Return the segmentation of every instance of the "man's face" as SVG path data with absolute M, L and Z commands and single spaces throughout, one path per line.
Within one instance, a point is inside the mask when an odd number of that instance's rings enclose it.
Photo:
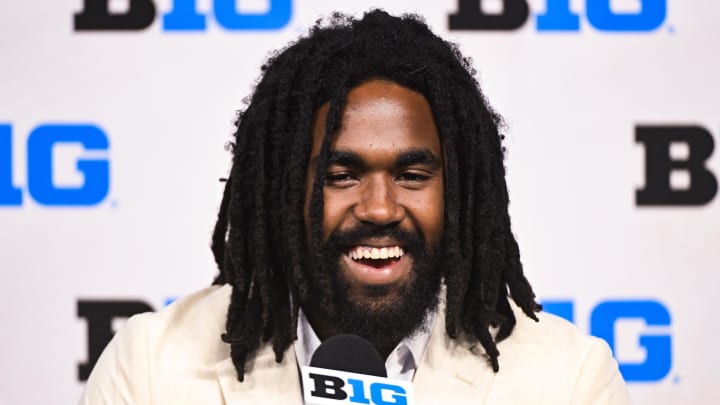
M 331 262 L 321 271 L 338 272 L 330 276 L 340 280 L 338 287 L 353 306 L 362 307 L 367 315 L 384 313 L 406 300 L 406 296 L 422 284 L 436 292 L 439 284 L 439 276 L 435 265 L 431 263 L 442 234 L 444 213 L 443 156 L 438 135 L 429 104 L 421 94 L 391 82 L 373 79 L 350 90 L 342 119 L 342 126 L 332 141 L 324 186 L 323 237 L 323 255 Z M 305 205 L 305 222 L 308 229 L 311 191 L 316 172 L 316 164 L 325 134 L 325 123 L 329 107 L 326 103 L 315 115 L 312 136 L 312 150 L 308 169 Z M 435 297 L 423 297 L 433 303 Z

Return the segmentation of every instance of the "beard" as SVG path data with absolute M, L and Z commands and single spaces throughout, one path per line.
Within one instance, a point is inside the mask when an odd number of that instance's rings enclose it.
M 347 333 L 360 336 L 370 341 L 380 350 L 390 350 L 403 339 L 430 328 L 424 322 L 429 312 L 436 310 L 441 282 L 441 274 L 436 246 L 429 246 L 419 232 L 371 225 L 363 225 L 351 230 L 333 232 L 313 257 L 318 259 L 309 281 L 310 299 L 315 306 L 319 308 L 336 333 Z M 371 237 L 387 237 L 396 240 L 412 261 L 409 275 L 391 284 L 373 285 L 363 284 L 350 278 L 340 265 L 343 255 L 348 254 L 349 250 Z

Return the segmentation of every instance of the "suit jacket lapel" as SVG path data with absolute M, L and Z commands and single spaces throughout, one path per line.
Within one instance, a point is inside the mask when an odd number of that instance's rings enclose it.
M 445 332 L 444 308 L 441 304 L 435 320 L 432 333 L 424 354 L 414 378 L 415 397 L 418 403 L 446 403 L 450 397 L 453 403 L 472 403 L 477 404 L 484 403 L 495 378 L 495 374 L 489 365 L 484 351 L 480 345 L 470 344 L 461 338 L 454 340 L 449 338 Z
M 216 364 L 215 368 L 224 400 L 227 405 L 268 403 L 289 404 L 302 404 L 302 398 L 301 389 L 294 348 L 287 350 L 282 363 L 276 363 L 274 354 L 270 345 L 265 345 L 258 353 L 252 364 L 252 368 L 245 373 L 245 379 L 242 383 L 237 380 L 237 374 L 230 357 Z

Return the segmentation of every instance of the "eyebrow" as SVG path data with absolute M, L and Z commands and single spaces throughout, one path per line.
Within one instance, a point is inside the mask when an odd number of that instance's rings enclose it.
M 397 168 L 402 168 L 414 165 L 424 165 L 434 169 L 438 168 L 441 164 L 439 159 L 431 150 L 424 148 L 420 149 L 413 149 L 403 152 L 396 160 L 395 164 Z
M 340 150 L 336 150 L 330 152 L 328 159 L 327 165 L 337 165 L 357 169 L 365 169 L 367 165 L 359 155 L 355 153 L 350 151 Z
M 439 158 L 430 150 L 426 148 L 403 150 L 396 159 L 394 164 L 396 169 L 400 169 L 415 165 L 424 165 L 434 170 L 441 166 Z M 360 170 L 367 169 L 367 165 L 360 155 L 354 152 L 345 150 L 336 150 L 330 152 L 328 159 L 328 166 L 333 165 L 337 165 Z M 312 161 L 313 166 L 316 164 L 317 158 Z

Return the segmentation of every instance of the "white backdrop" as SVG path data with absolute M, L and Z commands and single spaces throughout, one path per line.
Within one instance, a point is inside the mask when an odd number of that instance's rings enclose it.
M 700 177 L 716 179 L 720 174 L 718 153 L 705 157 L 720 137 L 720 75 L 720 3 L 712 0 L 530 0 L 527 20 L 512 30 L 451 30 L 448 15 L 458 12 L 460 1 L 354 1 L 351 9 L 345 3 L 304 0 L 238 0 L 235 15 L 257 14 L 260 22 L 274 21 L 278 27 L 251 28 L 242 20 L 232 27 L 227 6 L 232 0 L 197 0 L 198 15 L 207 15 L 205 29 L 173 31 L 162 15 L 193 0 L 108 0 L 111 14 L 128 15 L 142 4 L 154 4 L 158 14 L 140 29 L 121 31 L 79 30 L 72 16 L 103 0 L 12 1 L 4 0 L 0 6 L 0 304 L 0 404 L 63 404 L 76 402 L 84 385 L 77 366 L 89 360 L 90 340 L 101 341 L 102 322 L 127 301 L 140 301 L 157 310 L 168 300 L 209 284 L 216 271 L 208 245 L 222 189 L 216 179 L 225 176 L 230 159 L 223 147 L 230 138 L 234 114 L 251 90 L 265 56 L 305 31 L 318 17 L 336 9 L 355 13 L 379 5 L 392 12 L 420 12 L 439 35 L 459 43 L 464 53 L 473 58 L 489 101 L 507 120 L 508 167 L 512 217 L 528 277 L 549 310 L 571 312 L 579 328 L 614 340 L 615 354 L 625 371 L 634 404 L 712 403 L 720 399 L 714 388 L 720 357 L 715 341 L 720 329 L 711 317 L 720 300 L 716 290 L 720 282 L 720 199 L 711 184 L 701 184 Z M 635 195 L 651 176 L 670 180 L 669 194 L 678 195 L 688 188 L 703 204 L 639 205 Z M 668 127 L 676 141 L 650 160 L 644 144 L 636 141 L 637 126 Z M 536 15 L 578 15 L 578 29 L 546 31 Z M 485 13 L 511 17 L 508 6 L 526 1 L 477 0 Z M 705 144 L 692 141 L 683 126 L 695 126 Z M 483 22 L 464 5 L 461 13 L 477 27 Z M 662 168 L 661 160 L 676 162 L 672 174 Z M 118 316 L 110 325 L 116 329 L 124 320 Z

